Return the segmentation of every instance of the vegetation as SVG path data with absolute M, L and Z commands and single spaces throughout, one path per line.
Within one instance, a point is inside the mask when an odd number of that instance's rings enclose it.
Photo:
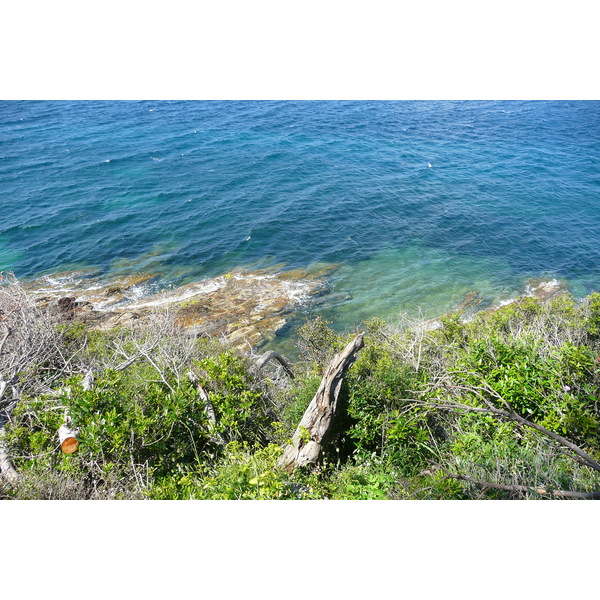
M 276 464 L 316 391 L 329 361 L 355 336 L 336 334 L 321 317 L 306 323 L 296 331 L 299 359 L 293 366 L 293 380 L 273 360 L 259 370 L 254 356 L 237 352 L 221 341 L 189 338 L 165 312 L 156 314 L 152 324 L 97 332 L 37 308 L 12 277 L 5 277 L 0 289 L 0 498 L 9 499 L 142 499 L 475 499 L 590 498 L 600 496 L 600 293 L 578 301 L 565 294 L 543 302 L 528 297 L 463 322 L 460 314 L 448 315 L 436 322 L 402 322 L 394 327 L 377 319 L 363 324 L 365 346 L 343 380 L 334 435 L 318 467 L 285 471 Z M 79 447 L 73 454 L 62 453 L 56 432 L 67 418 L 77 428 Z

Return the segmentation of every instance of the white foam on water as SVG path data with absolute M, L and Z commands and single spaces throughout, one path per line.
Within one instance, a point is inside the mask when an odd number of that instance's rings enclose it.
M 289 307 L 296 307 L 307 301 L 311 297 L 309 295 L 311 288 L 309 284 L 300 282 L 296 282 L 280 281 L 275 284 L 271 290 L 264 290 L 261 301 L 260 300 L 253 312 L 260 312 L 269 308 L 264 300 L 273 299 L 284 296 L 287 300 Z M 266 277 L 261 278 L 266 280 Z
M 149 286 L 143 285 L 134 285 L 126 291 L 125 297 L 133 301 L 139 300 L 143 298 L 148 295 L 149 291 Z
M 173 303 L 182 302 L 196 296 L 211 293 L 225 286 L 227 281 L 225 277 L 221 276 L 207 281 L 187 286 L 174 291 L 163 292 L 152 299 L 145 302 L 138 302 L 130 305 L 131 309 L 155 306 L 161 306 Z
M 537 284 L 528 284 L 525 286 L 524 295 L 530 297 L 536 296 L 536 292 L 543 291 L 549 292 L 550 291 L 557 291 L 560 287 L 560 282 L 554 278 L 554 279 L 543 281 Z
M 287 295 L 289 299 L 295 303 L 302 303 L 310 298 L 310 294 L 311 288 L 309 284 L 300 282 L 292 283 L 286 283 L 287 291 Z
M 496 301 L 493 305 L 493 308 L 500 308 L 504 306 L 510 305 L 516 301 L 516 298 L 512 298 L 508 299 L 504 299 Z

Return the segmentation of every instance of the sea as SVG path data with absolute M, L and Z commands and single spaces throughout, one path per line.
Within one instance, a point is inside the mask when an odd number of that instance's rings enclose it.
M 239 269 L 331 269 L 326 300 L 305 306 L 299 319 L 319 314 L 344 331 L 374 316 L 395 322 L 404 315 L 434 317 L 451 309 L 473 291 L 491 305 L 519 295 L 531 279 L 558 279 L 578 298 L 600 289 L 600 101 L 0 101 L 0 271 L 11 271 L 23 281 L 62 271 L 94 269 L 108 279 L 121 274 L 158 273 L 158 287 L 172 288 Z

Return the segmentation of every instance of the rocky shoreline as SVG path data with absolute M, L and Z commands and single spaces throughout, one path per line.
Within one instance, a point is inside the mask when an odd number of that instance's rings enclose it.
M 73 320 L 82 322 L 92 329 L 105 329 L 146 322 L 155 311 L 167 309 L 172 312 L 176 322 L 195 336 L 223 337 L 236 347 L 257 347 L 274 338 L 277 332 L 302 308 L 317 306 L 328 297 L 329 288 L 327 278 L 339 265 L 326 265 L 316 270 L 280 270 L 272 269 L 240 270 L 173 288 L 160 290 L 160 275 L 152 273 L 119 276 L 107 279 L 96 271 L 69 271 L 41 277 L 23 286 L 40 306 L 50 308 L 60 320 Z M 566 282 L 555 279 L 531 279 L 517 297 L 491 304 L 476 289 L 468 293 L 457 304 L 456 309 L 466 320 L 479 311 L 493 309 L 511 302 L 520 297 L 529 296 L 544 300 L 567 290 Z M 430 322 L 435 326 L 436 318 Z
M 326 275 L 333 270 L 334 265 L 315 271 L 298 269 L 285 271 L 262 269 L 251 271 L 235 271 L 171 289 L 156 291 L 159 276 L 154 274 L 139 274 L 104 280 L 98 273 L 85 271 L 70 271 L 42 277 L 23 285 L 27 292 L 35 298 L 39 306 L 50 308 L 61 320 L 74 320 L 82 322 L 92 329 L 105 329 L 145 322 L 156 310 L 171 310 L 176 323 L 182 326 L 195 336 L 223 337 L 236 346 L 254 347 L 273 337 L 286 323 L 295 311 L 327 293 Z

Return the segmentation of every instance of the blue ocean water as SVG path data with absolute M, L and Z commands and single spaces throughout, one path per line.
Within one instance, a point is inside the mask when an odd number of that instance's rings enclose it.
M 318 308 L 341 329 L 373 315 L 391 318 L 399 312 L 421 310 L 430 317 L 455 305 L 466 292 L 476 289 L 492 300 L 519 292 L 529 277 L 549 277 L 567 280 L 576 296 L 600 289 L 600 102 L 582 101 L 169 101 L 4 101 L 0 103 L 0 270 L 11 270 L 22 279 L 70 269 L 97 268 L 107 274 L 143 272 L 160 273 L 162 285 L 178 285 L 243 266 L 292 268 L 334 263 L 341 265 L 331 278 L 331 300 Z

